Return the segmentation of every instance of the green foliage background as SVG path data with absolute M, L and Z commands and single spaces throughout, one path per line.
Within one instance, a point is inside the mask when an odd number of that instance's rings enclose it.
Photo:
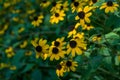
M 2 69 L 0 64 L 0 80 L 120 80 L 120 60 L 118 60 L 118 56 L 120 56 L 120 7 L 119 7 L 117 12 L 107 14 L 102 10 L 96 9 L 93 13 L 91 18 L 92 24 L 95 28 L 89 31 L 84 31 L 87 40 L 88 46 L 87 50 L 82 54 L 84 55 L 77 56 L 73 59 L 78 62 L 79 67 L 78 65 L 76 72 L 73 72 L 65 73 L 63 77 L 57 77 L 56 72 L 55 74 L 56 66 L 59 61 L 50 61 L 49 59 L 45 60 L 40 59 L 42 58 L 36 59 L 35 56 L 35 52 L 34 48 L 31 43 L 31 39 L 32 40 L 36 37 L 47 39 L 48 43 L 49 44 L 57 38 L 64 36 L 67 37 L 68 33 L 70 30 L 72 25 L 75 25 L 76 23 L 75 19 L 76 13 L 71 13 L 71 9 L 65 14 L 68 16 L 65 16 L 64 21 L 61 21 L 57 24 L 52 25 L 49 21 L 51 15 L 49 11 L 51 7 L 47 8 L 48 9 L 43 9 L 39 6 L 41 1 L 39 0 L 22 0 L 19 2 L 9 7 L 6 8 L 2 5 L 6 2 L 12 3 L 12 0 L 0 0 L 0 27 L 1 31 L 2 29 L 5 24 L 9 25 L 8 29 L 6 30 L 4 34 L 0 35 L 0 63 L 3 63 L 12 65 L 16 66 L 16 70 L 11 70 L 7 67 L 3 68 Z M 32 19 L 31 21 L 30 16 L 33 16 L 34 14 L 27 14 L 27 10 L 29 10 L 30 9 L 34 9 L 36 10 L 36 14 L 42 12 L 44 16 L 43 22 L 39 27 L 35 27 L 31 25 Z M 7 57 L 4 50 L 10 46 L 12 46 L 15 52 L 15 56 L 12 57 L 14 58 L 7 58 Z M 97 42 L 92 42 L 93 35 L 97 35 L 100 34 L 102 38 L 102 39 L 99 43 Z M 25 40 L 29 41 L 28 42 L 28 45 L 24 48 L 23 49 L 18 46 Z M 106 0 L 99 0 L 101 1 L 95 4 L 93 5 L 95 6 L 100 6 Z M 31 51 L 33 55 L 29 56 L 25 56 L 25 51 Z M 19 13 L 13 14 L 12 11 L 17 9 L 22 11 Z M 25 29 L 22 33 L 18 33 L 18 30 L 22 27 L 26 28 Z M 16 22 L 12 20 L 16 16 L 20 20 Z M 115 1 L 120 5 L 120 1 L 118 0 L 113 0 Z M 70 40 L 66 39 L 64 40 L 67 42 Z M 70 4 L 71 0 L 68 0 L 69 4 Z

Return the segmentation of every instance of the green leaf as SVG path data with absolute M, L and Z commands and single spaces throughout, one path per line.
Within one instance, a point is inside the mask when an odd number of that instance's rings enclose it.
M 110 55 L 109 57 L 105 57 L 103 60 L 105 63 L 110 64 L 112 63 L 112 57 Z
M 32 75 L 32 80 L 41 80 L 43 79 L 41 78 L 46 76 L 42 76 L 42 74 L 40 70 L 38 69 L 36 69 L 32 72 L 31 77 Z
M 112 31 L 114 32 L 115 32 L 115 33 L 120 31 L 120 27 L 116 28 Z
M 105 0 L 101 0 L 99 1 L 92 6 L 101 6 L 101 4 L 105 2 Z
M 114 45 L 118 44 L 120 40 L 120 36 L 117 34 L 113 32 L 111 32 L 107 34 L 106 33 L 105 37 L 107 41 L 108 42 L 110 43 L 108 44 Z
M 31 63 L 27 64 L 21 73 L 24 73 L 32 69 L 32 67 L 36 64 L 31 64 L 33 63 L 29 64 Z
M 84 55 L 89 58 L 91 53 L 89 52 L 84 52 Z
M 99 49 L 99 54 L 103 55 L 104 56 L 109 56 L 110 55 L 109 50 L 110 52 L 109 48 L 103 47 Z

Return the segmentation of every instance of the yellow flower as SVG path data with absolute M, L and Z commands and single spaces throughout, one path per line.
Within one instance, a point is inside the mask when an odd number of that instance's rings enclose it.
M 19 18 L 17 17 L 13 17 L 13 19 L 12 17 L 13 21 L 18 22 L 19 20 Z
M 58 77 L 62 77 L 65 71 L 64 67 L 62 63 L 61 63 L 57 65 L 56 73 Z
M 10 58 L 14 56 L 15 54 L 12 47 L 8 47 L 5 51 L 6 54 L 8 58 Z
M 52 42 L 52 46 L 60 47 L 60 48 L 64 49 L 65 47 L 63 46 L 67 43 L 65 42 L 64 41 L 64 37 L 60 38 L 58 38 L 54 41 Z
M 80 23 L 83 27 L 86 21 L 87 24 L 88 23 L 90 23 L 90 19 L 88 18 L 93 14 L 89 11 L 92 10 L 92 7 L 87 6 L 86 5 L 82 11 L 82 8 L 79 8 L 77 11 L 78 13 L 76 17 L 75 16 L 75 20 L 80 20 Z
M 65 51 L 62 50 L 62 49 L 55 46 L 50 46 L 49 51 L 50 60 L 53 61 L 53 59 L 58 60 L 61 58 L 64 58 Z
M 76 38 L 80 39 L 84 39 L 84 33 L 83 32 L 79 33 L 81 32 L 77 33 L 74 35 L 73 36 L 74 39 L 78 39 Z
M 86 49 L 87 44 L 85 43 L 84 39 L 81 39 L 77 38 L 75 39 L 71 39 L 67 46 L 67 54 L 70 54 L 71 53 L 73 58 L 74 56 L 75 58 L 75 54 L 81 55 L 83 52 L 83 50 L 87 50 Z
M 25 48 L 26 47 L 28 43 L 26 39 L 25 41 L 22 41 L 24 42 L 20 44 L 20 48 Z
M 64 19 L 65 14 L 63 10 L 58 10 L 54 13 L 53 14 L 50 18 L 50 23 L 52 24 L 60 22 L 58 21 L 63 21 Z
M 60 9 L 62 4 L 61 5 L 61 1 L 56 1 L 58 2 L 54 1 L 50 4 L 52 4 L 52 7 L 50 11 L 51 12 L 53 13 L 57 11 L 55 10 L 59 10 Z
M 27 11 L 27 14 L 31 14 L 35 12 L 35 10 L 33 9 L 29 10 L 25 10 Z
M 100 8 L 100 9 L 104 9 L 105 7 L 105 13 L 110 13 L 108 12 L 114 13 L 112 12 L 119 10 L 116 8 L 120 6 L 116 3 L 111 1 L 106 1 L 108 2 L 103 3 L 101 7 Z
M 69 6 L 68 1 L 66 1 L 61 5 L 60 10 L 67 11 L 69 10 L 68 6 L 68 4 Z
M 90 30 L 94 28 L 93 26 L 88 23 L 89 24 L 86 24 L 83 26 L 82 27 L 83 30 Z
M 38 16 L 35 16 L 33 22 L 32 20 L 32 24 L 34 27 L 38 27 L 40 24 L 40 23 L 44 22 L 41 20 L 44 18 L 42 14 Z
M 15 10 L 12 10 L 12 13 L 16 14 L 21 12 L 20 11 L 19 9 Z
M 101 39 L 101 35 L 97 35 L 93 37 L 92 40 L 93 42 L 97 42 L 95 41 L 99 42 Z
M 0 63 L 0 69 L 7 68 L 9 67 L 9 65 L 5 63 Z
M 24 31 L 26 29 L 23 27 L 21 27 L 18 29 L 18 33 L 20 33 Z
M 12 65 L 11 67 L 10 65 L 10 70 L 16 70 L 16 66 Z
M 120 54 L 118 57 L 119 63 L 120 61 Z
M 42 2 L 40 4 L 41 7 L 44 8 L 48 7 L 50 5 L 50 1 L 42 0 Z
M 41 58 L 45 60 L 48 56 L 48 51 L 49 45 L 45 43 L 47 43 L 47 40 L 40 39 L 39 41 L 33 40 L 35 41 L 31 41 L 32 45 L 35 47 L 36 55 L 37 60 L 39 57 L 43 57 Z
M 100 0 L 90 0 L 89 3 L 89 5 L 92 5 L 98 2 Z
M 26 53 L 25 51 L 25 56 L 31 56 L 32 54 L 32 52 L 31 51 L 27 51 Z
M 0 30 L 0 35 L 2 35 L 6 32 L 3 30 L 4 29 Z
M 76 29 L 71 30 L 73 31 L 68 32 L 68 38 L 76 34 L 77 33 Z
M 7 29 L 8 28 L 8 24 L 5 24 L 2 28 L 0 25 L 0 35 L 3 35 Z
M 76 67 L 78 66 L 77 62 L 72 60 L 66 60 L 62 63 L 64 63 L 65 69 L 67 72 L 71 71 L 75 72 L 73 71 L 76 71 Z
M 10 7 L 9 6 L 11 5 L 10 2 L 6 2 L 3 4 L 4 8 Z
M 72 13 L 76 11 L 78 11 L 79 8 L 84 8 L 82 7 L 86 4 L 81 0 L 74 0 L 71 4 Z

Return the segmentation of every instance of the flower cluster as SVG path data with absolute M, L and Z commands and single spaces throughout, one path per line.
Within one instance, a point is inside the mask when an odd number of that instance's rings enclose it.
M 13 0 L 11 3 L 11 0 L 0 0 L 0 19 L 1 17 L 0 24 L 0 71 L 6 72 L 2 75 L 0 75 L 0 79 L 6 80 L 11 79 L 15 80 L 19 77 L 25 74 L 25 78 L 20 78 L 21 80 L 26 79 L 30 80 L 31 76 L 44 73 L 51 69 L 51 65 L 54 72 L 59 78 L 64 77 L 67 75 L 73 77 L 73 76 L 82 79 L 80 75 L 88 77 L 82 80 L 91 80 L 88 75 L 91 77 L 91 73 L 95 72 L 100 67 L 105 68 L 104 63 L 111 64 L 112 62 L 116 62 L 113 64 L 119 65 L 120 59 L 120 31 L 120 4 L 119 0 L 28 0 L 30 1 L 24 0 Z M 92 78 L 98 79 L 99 74 L 102 76 L 101 73 L 93 75 Z M 4 76 L 13 75 L 11 74 L 16 74 L 12 77 L 4 78 Z M 4 71 L 4 69 L 9 69 L 10 71 Z M 76 74 L 72 76 L 72 75 L 68 73 Z M 101 62 L 105 60 L 107 62 Z M 90 68 L 92 70 L 87 70 Z M 12 72 L 12 70 L 17 72 Z M 78 71 L 83 70 L 83 72 Z M 84 71 L 86 69 L 86 74 Z M 20 71 L 20 74 L 17 73 Z M 31 80 L 34 80 L 33 77 Z M 92 63 L 96 65 L 92 65 Z

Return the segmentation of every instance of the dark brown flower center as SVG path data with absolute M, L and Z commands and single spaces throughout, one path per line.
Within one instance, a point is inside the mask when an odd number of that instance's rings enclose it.
M 55 7 L 57 3 L 55 1 L 51 3 L 53 4 L 52 5 Z
M 37 52 L 41 52 L 42 51 L 42 47 L 40 46 L 38 46 L 35 48 Z
M 101 34 L 98 34 L 97 37 L 101 37 Z
M 96 3 L 98 1 L 96 0 L 92 0 L 93 3 Z
M 44 3 L 48 2 L 46 0 L 42 0 L 43 4 Z
M 84 19 L 85 15 L 86 14 L 82 11 L 78 13 L 79 18 Z
M 113 2 L 112 1 L 108 1 L 107 4 L 107 6 L 113 6 Z
M 59 70 L 63 69 L 62 68 L 62 67 L 59 63 L 57 66 L 58 71 Z
M 88 26 L 90 26 L 89 22 L 87 25 Z
M 67 68 L 68 67 L 72 66 L 72 62 L 71 61 L 67 61 L 66 64 Z
M 59 13 L 55 13 L 55 17 L 59 17 Z
M 52 53 L 57 54 L 59 51 L 57 47 L 55 47 L 52 49 Z
M 56 41 L 54 42 L 54 46 L 58 47 L 60 44 L 60 42 Z
M 77 7 L 78 7 L 79 3 L 80 2 L 74 2 L 74 6 Z
M 63 8 L 63 6 L 61 6 L 60 9 L 61 11 Z
M 74 2 L 76 0 L 71 0 L 71 2 Z
M 38 19 L 37 15 L 36 17 L 35 15 L 34 20 L 37 21 Z
M 70 41 L 70 46 L 71 48 L 75 48 L 77 44 L 77 42 L 73 40 L 74 41 Z

